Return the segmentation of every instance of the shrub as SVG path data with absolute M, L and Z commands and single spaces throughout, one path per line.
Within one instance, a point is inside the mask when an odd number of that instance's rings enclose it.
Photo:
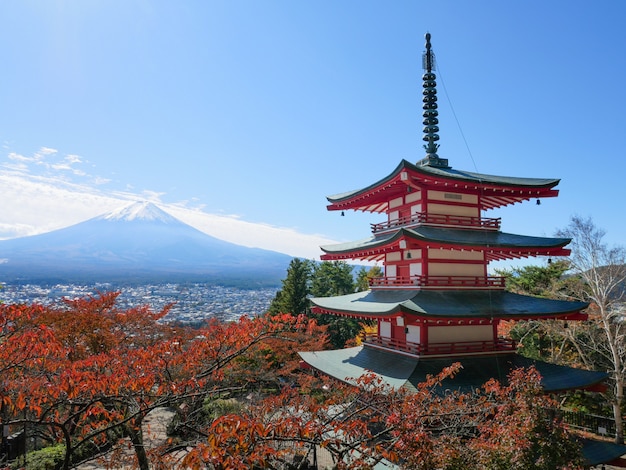
M 26 465 L 24 466 L 15 463 L 12 468 L 16 469 L 35 470 L 55 470 L 61 467 L 65 456 L 65 446 L 61 444 L 43 448 L 43 449 L 28 452 L 26 456 Z

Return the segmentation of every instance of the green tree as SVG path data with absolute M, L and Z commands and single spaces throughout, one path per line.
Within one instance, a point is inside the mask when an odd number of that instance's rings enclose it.
M 313 271 L 311 287 L 311 293 L 313 297 L 329 297 L 354 293 L 356 287 L 352 273 L 353 267 L 343 261 L 335 261 L 331 262 L 325 261 L 316 266 Z M 323 315 L 316 315 L 315 318 L 320 325 L 328 325 L 328 330 L 329 340 L 332 346 L 336 348 L 343 348 L 347 342 L 353 339 L 358 335 L 362 328 L 360 323 L 354 319 L 325 314 Z
M 547 298 L 560 298 L 564 299 L 577 297 L 580 292 L 581 285 L 577 277 L 565 276 L 565 274 L 570 268 L 570 264 L 568 260 L 562 259 L 553 262 L 549 261 L 545 266 L 530 265 L 516 268 L 500 270 L 496 268 L 496 273 L 501 276 L 505 277 L 507 290 L 513 292 L 520 293 Z
M 385 274 L 384 273 L 381 267 L 376 264 L 368 269 L 361 267 L 357 274 L 356 285 L 356 290 L 359 292 L 369 290 L 369 281 L 374 278 L 381 277 Z
M 269 313 L 273 314 L 280 313 L 289 313 L 296 315 L 309 313 L 309 306 L 308 297 L 310 293 L 311 278 L 313 269 L 313 262 L 309 260 L 303 260 L 298 258 L 294 258 L 289 265 L 286 278 L 282 282 L 282 289 L 278 291 L 269 308 Z
M 355 292 L 355 284 L 352 273 L 353 267 L 343 261 L 324 261 L 314 267 L 313 271 L 311 287 L 311 294 L 315 297 L 328 297 L 348 294 Z
M 361 330 L 361 325 L 357 320 L 330 315 L 312 315 L 309 306 L 309 296 L 318 297 L 328 297 L 355 293 L 356 286 L 352 272 L 354 267 L 343 261 L 327 261 L 317 264 L 311 261 L 295 258 L 291 262 L 287 272 L 287 276 L 282 282 L 282 289 L 278 291 L 268 310 L 270 314 L 282 313 L 301 314 L 307 314 L 317 321 L 318 325 L 328 325 L 329 343 L 336 348 L 342 348 L 349 341 L 355 338 Z

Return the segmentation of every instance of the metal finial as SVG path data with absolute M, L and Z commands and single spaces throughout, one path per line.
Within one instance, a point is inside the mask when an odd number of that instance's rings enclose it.
M 439 145 L 435 143 L 439 140 L 439 135 L 438 120 L 436 82 L 436 76 L 433 72 L 435 65 L 434 60 L 434 55 L 431 49 L 430 39 L 431 37 L 430 33 L 426 33 L 426 50 L 423 56 L 423 66 L 425 70 L 423 77 L 423 123 L 425 127 L 423 129 L 424 135 L 423 140 L 428 143 L 424 146 L 426 153 L 426 158 L 430 163 L 438 164 L 439 160 L 437 153 Z
M 425 46 L 426 50 L 423 56 L 423 67 L 425 71 L 429 73 L 433 70 L 435 66 L 434 61 L 435 60 L 434 55 L 431 49 L 431 45 L 430 41 L 431 37 L 430 33 L 426 33 L 425 36 L 426 42 Z

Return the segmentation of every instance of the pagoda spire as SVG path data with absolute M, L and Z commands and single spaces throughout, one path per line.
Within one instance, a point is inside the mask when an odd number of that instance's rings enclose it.
M 425 46 L 426 50 L 423 54 L 423 67 L 425 72 L 423 75 L 423 130 L 424 134 L 423 139 L 427 144 L 423 146 L 426 151 L 426 157 L 419 164 L 423 166 L 426 165 L 444 167 L 448 167 L 447 159 L 440 159 L 437 153 L 439 146 L 436 142 L 439 140 L 439 135 L 437 103 L 436 76 L 433 71 L 435 68 L 435 56 L 432 51 L 430 42 L 431 36 L 429 32 L 425 36 L 426 42 Z

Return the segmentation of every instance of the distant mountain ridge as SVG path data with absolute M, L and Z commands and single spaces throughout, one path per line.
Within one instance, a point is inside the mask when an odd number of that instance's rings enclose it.
M 257 286 L 279 285 L 285 274 L 292 257 L 281 253 L 233 244 L 210 236 L 182 222 L 150 202 L 137 202 L 78 224 L 43 234 L 0 241 L 0 281 L 38 281 L 55 279 L 74 282 L 143 281 L 196 281 Z

